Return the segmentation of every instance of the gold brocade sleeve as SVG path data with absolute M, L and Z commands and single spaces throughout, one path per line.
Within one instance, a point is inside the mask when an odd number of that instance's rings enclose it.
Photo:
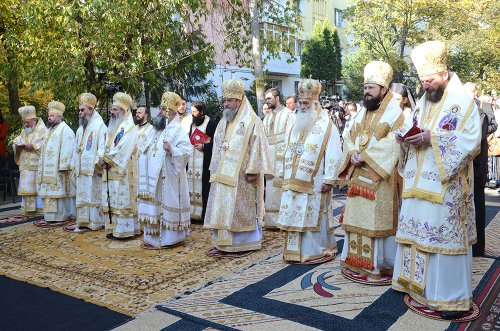
M 353 153 L 359 152 L 355 148 L 355 142 L 352 137 L 349 130 L 343 132 L 343 138 L 344 140 L 341 161 L 340 165 L 337 170 L 337 176 L 341 181 L 346 180 L 347 171 L 351 164 L 350 160 Z M 351 130 L 353 129 L 351 125 Z
M 333 185 L 337 182 L 337 171 L 340 165 L 342 158 L 341 144 L 340 139 L 340 135 L 336 126 L 332 124 L 328 143 L 326 147 L 324 161 L 325 159 L 325 168 L 324 172 L 323 183 Z
M 71 164 L 73 157 L 75 142 L 75 134 L 69 126 L 66 126 L 62 133 L 62 138 L 59 157 L 59 171 L 65 171 L 71 169 Z
M 128 168 L 128 164 L 131 158 L 132 154 L 136 148 L 137 132 L 137 128 L 134 126 L 129 129 L 119 142 L 117 146 L 111 148 L 110 152 L 104 154 L 102 159 L 113 167 L 109 170 L 116 174 L 120 177 L 124 176 Z
M 244 173 L 251 174 L 258 174 L 267 175 L 273 178 L 275 170 L 274 164 L 275 160 L 271 154 L 267 137 L 266 136 L 262 122 L 259 118 L 255 123 L 249 146 L 251 147 L 248 162 Z
M 394 131 L 401 127 L 404 121 L 404 116 L 402 112 L 400 114 L 394 123 L 389 129 L 387 135 L 378 139 L 376 143 L 371 145 L 360 154 L 364 161 L 380 176 L 385 179 L 388 179 L 391 175 L 399 159 L 400 153 L 400 147 L 396 140 Z

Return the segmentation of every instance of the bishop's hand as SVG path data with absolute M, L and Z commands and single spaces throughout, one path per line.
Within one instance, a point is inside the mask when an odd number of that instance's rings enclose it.
M 167 153 L 171 154 L 172 150 L 171 144 L 167 141 L 163 141 L 163 147 L 164 149 Z
M 359 153 L 356 152 L 351 155 L 351 163 L 356 166 L 357 166 L 361 165 L 364 161 L 362 157 Z
M 420 134 L 416 134 L 405 139 L 404 142 L 412 145 L 418 147 L 425 147 L 431 145 L 431 137 L 430 130 L 428 129 L 423 129 L 421 133 Z

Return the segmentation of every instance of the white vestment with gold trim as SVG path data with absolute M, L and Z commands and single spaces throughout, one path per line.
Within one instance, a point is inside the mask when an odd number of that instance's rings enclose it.
M 260 249 L 262 238 L 261 224 L 264 212 L 264 176 L 268 175 L 272 177 L 274 173 L 274 165 L 262 123 L 253 110 L 247 98 L 245 96 L 234 120 L 228 123 L 224 118 L 219 122 L 214 137 L 214 145 L 210 169 L 211 173 L 211 186 L 204 223 L 205 227 L 214 230 L 212 234 L 213 244 L 217 249 L 227 252 L 236 252 Z M 248 183 L 245 178 L 245 174 L 257 174 L 257 183 Z
M 103 156 L 105 144 L 105 135 L 107 128 L 100 114 L 96 111 L 94 111 L 86 127 L 79 126 L 76 135 L 76 141 L 72 164 L 73 173 L 76 185 L 76 223 L 77 227 L 87 227 L 93 230 L 96 230 L 104 226 L 104 216 L 102 212 L 102 170 L 97 164 L 99 159 Z
M 14 159 L 19 168 L 20 174 L 17 194 L 22 197 L 21 206 L 21 212 L 25 215 L 34 215 L 43 213 L 43 202 L 38 193 L 37 173 L 39 160 L 44 136 L 47 129 L 42 119 L 38 117 L 37 123 L 32 132 L 27 134 L 25 130 L 21 131 L 20 135 L 15 138 L 13 142 Z M 33 146 L 33 150 L 29 151 L 25 149 L 16 148 L 16 145 L 21 145 L 24 144 L 30 144 Z
M 377 110 L 369 111 L 363 108 L 354 119 L 350 129 L 344 136 L 344 147 L 342 165 L 339 169 L 341 180 L 349 180 L 348 196 L 343 214 L 343 228 L 345 234 L 344 244 L 341 257 L 341 265 L 354 271 L 365 275 L 372 279 L 379 279 L 384 275 L 391 276 L 396 252 L 396 245 L 394 238 L 397 228 L 399 200 L 397 185 L 397 170 L 396 166 L 399 158 L 399 145 L 396 141 L 394 131 L 400 128 L 404 121 L 404 116 L 399 105 L 392 92 L 388 91 Z M 360 166 L 354 166 L 351 162 L 351 157 L 355 152 L 359 153 L 365 162 Z
M 294 122 L 294 113 L 286 107 L 281 107 L 270 112 L 263 120 L 264 129 L 269 142 L 270 151 L 275 161 L 275 173 L 273 179 L 266 181 L 265 205 L 264 228 L 277 228 L 282 191 L 281 187 L 283 175 L 283 166 L 286 135 L 286 129 L 291 127 Z
M 190 219 L 190 206 L 188 186 L 186 171 L 186 166 L 193 149 L 188 137 L 181 126 L 177 115 L 162 131 L 154 131 L 153 138 L 143 154 L 139 158 L 138 216 L 140 221 L 144 226 L 144 242 L 156 247 L 172 245 L 185 240 L 189 233 Z M 171 146 L 171 153 L 166 153 L 163 147 L 163 141 L 168 141 Z
M 392 288 L 410 294 L 414 299 L 432 309 L 439 310 L 465 311 L 469 309 L 469 301 L 472 300 L 471 245 L 476 241 L 472 162 L 478 151 L 481 134 L 479 113 L 473 99 L 469 97 L 456 74 L 452 73 L 442 99 L 437 103 L 426 102 L 425 95 L 419 101 L 412 117 L 406 119 L 405 127 L 409 128 L 415 123 L 422 128 L 428 128 L 431 132 L 431 145 L 424 148 L 418 148 L 405 144 L 401 145 L 400 172 L 403 177 L 403 199 L 396 238 L 398 244 Z
M 51 128 L 46 131 L 42 147 L 41 156 L 39 160 L 38 171 L 39 194 L 42 198 L 44 203 L 44 217 L 46 222 L 60 222 L 65 221 L 76 216 L 75 196 L 76 190 L 70 172 L 75 143 L 75 135 L 71 128 L 63 121 L 55 127 Z
M 136 197 L 137 199 L 137 179 L 135 176 L 137 169 L 137 129 L 132 118 L 132 115 L 128 110 L 114 128 L 108 127 L 106 134 L 106 140 L 103 159 L 111 168 L 103 170 L 102 197 L 102 206 L 105 219 L 105 225 L 106 233 L 111 233 L 114 237 L 121 238 L 131 237 L 140 234 L 139 224 L 137 218 Z M 109 215 L 109 210 L 111 210 L 111 221 Z
M 186 134 L 189 134 L 192 122 L 192 114 L 187 112 L 181 116 L 180 114 L 179 116 L 180 124 Z
M 305 262 L 332 255 L 337 252 L 337 248 L 334 232 L 334 221 L 330 203 L 331 199 L 331 191 L 327 193 L 321 193 L 322 184 L 333 185 L 337 178 L 335 174 L 341 160 L 341 144 L 338 130 L 324 110 L 320 109 L 313 126 L 306 132 L 297 132 L 292 125 L 286 140 L 284 149 L 282 195 L 278 222 L 277 226 L 286 232 L 285 236 L 284 259 L 288 261 L 294 261 Z

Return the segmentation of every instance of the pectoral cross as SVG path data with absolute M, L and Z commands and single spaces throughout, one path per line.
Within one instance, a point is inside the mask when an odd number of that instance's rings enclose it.
M 157 144 L 155 144 L 152 150 L 153 154 L 153 157 L 157 156 L 156 155 L 156 151 L 157 153 L 158 149 L 156 145 Z

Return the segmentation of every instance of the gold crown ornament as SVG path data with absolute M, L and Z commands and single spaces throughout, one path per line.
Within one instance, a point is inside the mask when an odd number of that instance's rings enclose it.
M 160 107 L 165 107 L 171 110 L 177 111 L 177 110 L 181 103 L 182 99 L 179 95 L 173 92 L 168 91 L 164 93 L 163 93 Z
M 63 116 L 63 115 L 65 111 L 65 105 L 62 103 L 58 101 L 52 101 L 48 103 L 48 113 L 55 113 L 58 115 Z
M 447 71 L 447 51 L 446 46 L 443 42 L 435 40 L 437 41 L 428 41 L 415 47 L 411 54 L 411 58 L 414 65 L 420 78 L 440 73 Z
M 298 85 L 298 92 L 299 98 L 303 99 L 307 99 L 318 100 L 321 92 L 321 84 L 318 80 L 310 79 L 305 79 L 301 81 L 300 81 Z
M 224 99 L 235 99 L 242 100 L 244 96 L 245 88 L 243 81 L 235 79 L 231 79 L 223 82 L 222 87 L 223 100 Z
M 23 121 L 26 120 L 38 118 L 36 116 L 36 111 L 35 107 L 31 105 L 27 105 L 18 109 L 18 111 Z
M 130 111 L 133 102 L 131 96 L 125 93 L 121 92 L 117 92 L 113 97 L 113 101 L 112 106 L 117 106 L 123 109 L 125 112 Z
M 372 61 L 365 66 L 364 71 L 364 84 L 377 84 L 384 87 L 389 88 L 389 84 L 391 83 L 393 76 L 393 69 L 389 64 L 382 61 Z
M 81 93 L 79 97 L 79 105 L 84 105 L 89 107 L 93 109 L 95 109 L 95 108 L 97 104 L 97 100 L 96 96 L 90 93 Z

